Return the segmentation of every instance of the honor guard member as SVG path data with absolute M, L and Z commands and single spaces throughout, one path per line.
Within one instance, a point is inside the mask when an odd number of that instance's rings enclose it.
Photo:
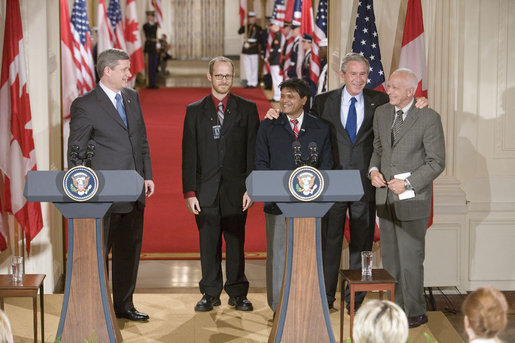
M 327 49 L 328 41 L 326 37 L 319 42 L 319 48 L 320 66 L 321 70 L 318 81 L 317 90 L 316 94 L 319 94 L 327 91 Z
M 147 70 L 147 88 L 157 88 L 156 81 L 158 69 L 159 59 L 159 51 L 160 45 L 157 40 L 157 32 L 158 26 L 155 17 L 155 11 L 146 11 L 147 17 L 147 23 L 143 24 L 143 29 L 145 36 L 146 42 L 145 40 L 144 50 L 146 62 Z
M 290 78 L 301 78 L 301 73 L 297 70 L 300 70 L 299 66 L 302 64 L 302 59 L 299 64 L 299 50 L 301 50 L 301 42 L 300 27 L 300 23 L 296 21 L 293 21 L 291 27 L 291 33 L 294 38 L 293 46 L 291 52 L 289 66 L 286 71 L 287 77 Z
M 253 12 L 248 12 L 248 22 L 246 28 L 243 24 L 239 29 L 238 34 L 245 34 L 242 50 L 242 57 L 245 75 L 247 82 L 246 88 L 255 88 L 258 83 L 259 59 L 258 60 L 259 48 L 259 39 L 261 34 L 262 28 L 256 24 L 256 14 Z
M 279 102 L 281 96 L 281 92 L 279 86 L 282 81 L 281 69 L 280 67 L 282 40 L 283 37 L 280 28 L 283 23 L 272 18 L 272 24 L 270 28 L 273 35 L 269 58 L 268 61 L 270 65 L 270 72 L 272 79 L 273 97 L 272 102 Z
M 312 45 L 312 41 L 313 37 L 310 35 L 306 33 L 304 33 L 302 40 L 302 47 L 304 51 L 304 56 L 302 66 L 302 79 L 309 83 L 310 77 L 311 52 Z

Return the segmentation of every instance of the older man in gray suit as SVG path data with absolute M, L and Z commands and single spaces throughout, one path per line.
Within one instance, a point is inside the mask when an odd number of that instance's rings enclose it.
M 445 144 L 440 115 L 430 108 L 417 109 L 414 105 L 414 95 L 418 82 L 415 74 L 410 69 L 398 69 L 391 75 L 387 85 L 387 91 L 390 103 L 376 108 L 373 125 L 374 135 L 374 150 L 369 167 L 372 185 L 376 187 L 376 203 L 381 229 L 381 249 L 384 268 L 398 280 L 396 287 L 396 301 L 404 310 L 408 318 L 410 329 L 428 322 L 423 294 L 424 280 L 423 266 L 425 250 L 425 235 L 431 209 L 432 181 L 443 171 L 445 164 Z

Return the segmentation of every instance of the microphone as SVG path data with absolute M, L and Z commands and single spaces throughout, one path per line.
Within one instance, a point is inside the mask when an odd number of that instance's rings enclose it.
M 317 145 L 316 142 L 310 142 L 308 146 L 310 154 L 309 161 L 310 159 L 310 166 L 315 167 L 316 167 L 318 159 Z
M 79 157 L 79 147 L 77 144 L 73 144 L 71 147 L 69 155 L 70 157 L 70 161 L 75 165 L 77 165 L 82 164 L 82 161 Z
M 85 158 L 83 164 L 84 165 L 90 167 L 91 167 L 91 161 L 95 154 L 95 146 L 94 141 L 90 141 L 88 144 Z
M 299 167 L 303 165 L 301 158 L 301 146 L 300 142 L 296 141 L 295 140 L 292 144 L 293 154 L 294 160 L 296 167 Z

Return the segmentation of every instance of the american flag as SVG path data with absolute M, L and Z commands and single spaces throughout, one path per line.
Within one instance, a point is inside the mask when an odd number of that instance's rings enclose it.
M 312 51 L 312 55 L 310 69 L 310 79 L 317 85 L 320 73 L 320 62 L 321 60 L 319 56 L 319 44 L 321 40 L 327 38 L 327 0 L 320 0 L 318 7 L 313 38 Z
M 79 89 L 79 95 L 83 94 L 93 89 L 95 85 L 95 78 L 94 65 L 91 40 L 88 17 L 85 0 L 75 0 L 71 20 L 71 28 L 74 41 L 74 46 L 73 53 L 77 70 L 77 77 Z
M 292 24 L 295 25 L 299 26 L 301 25 L 302 9 L 302 0 L 294 0 L 293 10 L 292 20 Z M 293 0 L 289 0 L 289 1 L 293 1 Z
M 272 23 L 274 23 L 282 27 L 284 25 L 286 8 L 283 0 L 275 0 L 272 17 Z
M 285 6 L 283 0 L 275 0 L 271 22 L 273 24 L 279 25 L 281 28 L 284 24 L 285 18 Z M 268 60 L 269 57 L 274 34 L 270 30 L 267 39 L 267 45 L 265 55 L 264 63 L 263 74 L 267 74 L 270 73 L 270 66 Z
M 384 92 L 384 85 L 385 79 L 382 65 L 378 39 L 378 35 L 375 23 L 375 19 L 373 7 L 373 0 L 360 0 L 359 2 L 356 20 L 352 49 L 353 52 L 358 53 L 367 58 L 370 64 L 370 69 L 366 88 L 370 88 L 382 91 Z
M 291 66 L 291 55 L 293 48 L 293 44 L 295 39 L 292 34 L 291 29 L 287 37 L 285 37 L 286 41 L 284 54 L 283 57 L 283 71 L 282 69 L 284 80 L 286 80 L 289 78 L 287 74 Z
M 111 25 L 111 29 L 113 33 L 113 47 L 119 49 L 126 50 L 126 44 L 124 34 L 125 32 L 122 17 L 122 13 L 120 4 L 118 0 L 110 0 L 108 9 L 107 10 L 107 16 Z
M 156 13 L 156 17 L 157 25 L 160 27 L 162 27 L 163 18 L 162 15 L 162 11 L 161 0 L 152 0 L 151 2 L 154 9 Z

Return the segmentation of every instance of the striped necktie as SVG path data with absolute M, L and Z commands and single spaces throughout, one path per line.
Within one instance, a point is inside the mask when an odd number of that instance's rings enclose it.
M 299 133 L 298 126 L 298 120 L 296 119 L 290 119 L 290 121 L 293 125 L 293 131 L 295 135 L 295 140 L 299 139 L 298 138 Z
M 403 112 L 402 110 L 398 110 L 396 113 L 396 114 L 392 129 L 392 145 L 395 143 L 399 136 L 400 131 L 403 123 Z
M 224 112 L 223 103 L 219 101 L 217 115 L 221 126 L 222 124 L 223 126 L 224 116 Z

